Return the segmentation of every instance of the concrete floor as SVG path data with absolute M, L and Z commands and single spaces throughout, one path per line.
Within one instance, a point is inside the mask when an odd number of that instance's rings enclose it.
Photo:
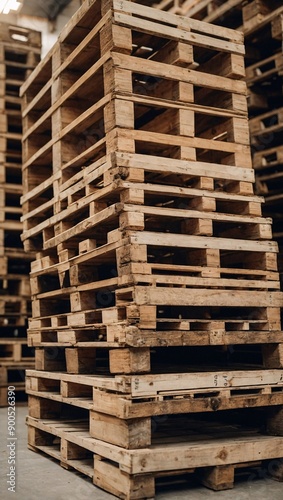
M 28 450 L 26 443 L 26 434 L 25 417 L 27 413 L 27 406 L 17 407 L 16 415 L 17 419 L 17 459 L 16 494 L 7 490 L 7 435 L 7 408 L 0 408 L 1 431 L 0 466 L 1 473 L 0 482 L 0 500 L 112 500 L 116 498 L 93 486 L 90 480 L 73 471 L 68 471 L 60 467 L 56 461 Z M 234 489 L 221 492 L 213 492 L 194 483 L 177 488 L 168 488 L 161 487 L 157 489 L 156 500 L 201 500 L 205 499 L 214 500 L 283 500 L 283 484 L 266 478 L 262 479 L 251 473 L 240 480 L 236 481 Z

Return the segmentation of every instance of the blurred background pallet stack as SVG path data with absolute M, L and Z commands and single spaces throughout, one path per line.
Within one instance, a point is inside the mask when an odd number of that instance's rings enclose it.
M 12 385 L 16 386 L 18 401 L 25 399 L 25 386 L 24 379 L 25 369 L 34 367 L 34 353 L 27 345 L 27 318 L 31 311 L 30 289 L 29 278 L 30 262 L 34 258 L 34 254 L 24 252 L 21 236 L 23 226 L 20 220 L 22 212 L 20 201 L 22 193 L 22 170 L 21 141 L 22 137 L 21 100 L 19 94 L 20 87 L 38 63 L 40 59 L 40 52 L 41 38 L 40 33 L 8 24 L 0 23 L 0 107 L 1 111 L 0 120 L 1 131 L 0 136 L 0 215 L 0 280 L 1 284 L 0 305 L 0 406 L 7 406 L 7 386 Z
M 283 349 L 280 310 L 282 303 L 277 266 L 277 243 L 272 241 L 271 219 L 261 216 L 262 198 L 253 193 L 254 176 L 249 146 L 243 34 L 127 1 L 86 1 L 62 32 L 56 44 L 22 87 L 24 128 L 23 143 L 23 240 L 26 251 L 36 253 L 31 272 L 32 313 L 28 331 L 29 345 L 36 348 L 36 369 L 27 372 L 29 448 L 56 458 L 63 467 L 75 469 L 93 478 L 95 484 L 119 497 L 128 499 L 153 498 L 157 479 L 195 472 L 203 484 L 215 490 L 233 488 L 235 470 L 265 464 L 271 476 L 282 480 Z

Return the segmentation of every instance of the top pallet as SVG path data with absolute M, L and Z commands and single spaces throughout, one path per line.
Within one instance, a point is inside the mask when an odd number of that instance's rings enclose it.
M 97 60 L 108 50 L 112 49 L 146 59 L 160 60 L 157 55 L 169 40 L 179 41 L 198 48 L 192 62 L 192 67 L 197 67 L 219 52 L 226 52 L 240 55 L 244 54 L 243 38 L 242 34 L 229 29 L 212 26 L 196 20 L 185 18 L 145 6 L 126 1 L 110 0 L 85 0 L 82 6 L 63 30 L 56 43 L 22 88 L 22 94 L 30 91 L 33 85 L 44 85 L 56 79 L 60 73 L 71 65 L 72 68 L 83 69 L 89 52 L 94 56 L 95 51 L 92 44 L 96 45 Z M 112 38 L 106 41 L 105 37 L 97 36 L 109 22 L 113 25 Z M 58 60 L 58 47 L 63 45 L 65 48 Z M 124 27 L 124 30 L 117 30 L 116 26 Z M 95 63 L 95 58 L 91 57 L 91 63 Z M 217 65 L 212 69 L 217 73 Z

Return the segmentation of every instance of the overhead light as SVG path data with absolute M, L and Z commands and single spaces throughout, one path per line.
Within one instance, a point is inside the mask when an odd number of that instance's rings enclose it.
M 0 13 L 7 14 L 9 14 L 10 11 L 17 11 L 21 5 L 21 4 L 22 3 L 17 0 L 0 0 Z

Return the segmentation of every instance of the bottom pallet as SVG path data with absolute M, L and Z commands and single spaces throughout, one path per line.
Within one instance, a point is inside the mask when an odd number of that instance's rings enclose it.
M 263 465 L 268 474 L 279 480 L 283 480 L 283 437 L 263 435 L 256 431 L 244 429 L 229 425 L 225 427 L 214 425 L 204 428 L 202 435 L 194 432 L 187 436 L 185 441 L 169 442 L 153 445 L 145 449 L 137 450 L 128 450 L 90 437 L 85 422 L 77 420 L 45 420 L 28 417 L 27 422 L 29 430 L 29 448 L 46 454 L 60 461 L 61 465 L 66 468 L 73 468 L 93 479 L 94 484 L 122 499 L 131 500 L 154 498 L 157 479 L 161 477 L 173 477 L 195 472 L 203 484 L 214 490 L 233 488 L 235 470 Z

